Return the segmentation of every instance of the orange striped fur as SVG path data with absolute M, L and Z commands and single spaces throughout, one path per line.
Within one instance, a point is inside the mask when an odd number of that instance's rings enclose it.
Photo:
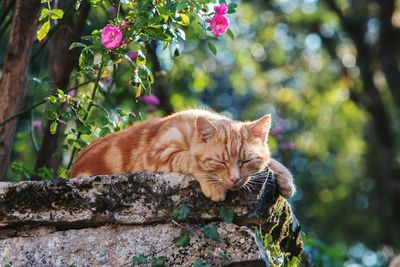
M 125 130 L 108 135 L 95 141 L 79 153 L 71 169 L 70 177 L 79 177 L 103 174 L 128 173 L 143 171 L 158 171 L 177 172 L 193 175 L 200 184 L 203 193 L 214 201 L 224 201 L 227 189 L 237 190 L 249 181 L 249 176 L 262 170 L 267 166 L 278 175 L 278 186 L 282 195 L 289 198 L 295 191 L 291 174 L 285 167 L 278 162 L 270 158 L 270 152 L 266 143 L 271 121 L 270 114 L 254 122 L 244 122 L 234 121 L 219 114 L 204 110 L 193 109 L 179 112 L 167 117 L 157 120 L 152 119 L 138 123 Z

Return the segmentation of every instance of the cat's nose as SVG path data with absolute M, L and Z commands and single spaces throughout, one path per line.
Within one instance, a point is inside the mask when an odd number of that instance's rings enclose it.
M 231 180 L 235 185 L 239 182 L 240 178 L 241 177 L 233 177 L 235 176 L 231 177 Z

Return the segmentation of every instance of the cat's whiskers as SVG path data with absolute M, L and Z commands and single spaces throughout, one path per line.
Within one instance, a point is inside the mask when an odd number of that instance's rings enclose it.
M 246 183 L 247 186 L 253 190 L 255 190 L 255 189 L 254 185 L 250 183 Z
M 247 191 L 251 192 L 247 184 L 247 183 L 243 185 L 240 189 L 242 189 L 242 188 L 247 190 Z

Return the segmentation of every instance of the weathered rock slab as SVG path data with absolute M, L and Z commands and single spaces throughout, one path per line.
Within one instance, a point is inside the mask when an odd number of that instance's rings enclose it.
M 299 225 L 286 200 L 280 197 L 276 190 L 273 176 L 270 171 L 266 170 L 257 177 L 264 176 L 267 180 L 253 191 L 240 190 L 228 193 L 225 201 L 221 203 L 212 202 L 203 195 L 198 184 L 192 177 L 171 173 L 138 173 L 122 175 L 96 176 L 63 180 L 11 183 L 0 183 L 0 265 L 23 266 L 131 266 L 133 257 L 142 254 L 149 260 L 158 257 L 165 257 L 165 266 L 190 266 L 200 258 L 213 266 L 265 266 L 270 259 L 260 241 L 254 240 L 254 233 L 248 229 L 259 225 L 263 233 L 270 233 L 275 243 L 294 256 L 300 255 L 302 248 Z M 216 241 L 210 239 L 203 234 L 203 227 L 210 223 L 217 226 L 220 238 Z M 189 231 L 190 242 L 188 246 L 178 246 L 173 242 L 182 232 L 184 228 Z M 191 212 L 179 222 L 171 216 L 176 208 L 182 204 Z M 233 224 L 222 223 L 221 208 L 234 212 Z
M 133 257 L 143 253 L 150 260 L 156 257 L 165 257 L 166 266 L 190 266 L 197 260 L 201 258 L 208 263 L 212 263 L 212 266 L 221 266 L 248 261 L 252 261 L 252 267 L 258 261 L 260 265 L 258 249 L 247 227 L 240 227 L 233 224 L 217 223 L 220 241 L 212 241 L 204 236 L 201 225 L 187 224 L 183 226 L 190 230 L 190 244 L 185 248 L 174 246 L 173 239 L 179 235 L 182 229 L 179 225 L 172 223 L 167 224 L 140 226 L 104 226 L 96 228 L 74 229 L 36 236 L 12 238 L 0 241 L 0 263 L 14 266 L 131 266 Z
M 7 183 L 0 183 L 0 229 L 20 226 L 29 224 L 52 225 L 62 228 L 70 228 L 86 226 L 92 227 L 108 223 L 133 224 L 144 224 L 162 222 L 168 220 L 174 208 L 182 202 L 191 208 L 191 219 L 216 220 L 220 207 L 232 208 L 237 215 L 242 215 L 249 211 L 251 205 L 257 197 L 258 192 L 249 193 L 244 191 L 229 192 L 227 199 L 224 203 L 215 203 L 206 198 L 202 193 L 197 182 L 190 176 L 185 176 L 174 173 L 134 173 L 136 174 L 101 176 L 54 181 Z

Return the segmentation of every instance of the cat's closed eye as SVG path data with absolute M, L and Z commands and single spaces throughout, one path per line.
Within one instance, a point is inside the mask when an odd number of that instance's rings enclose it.
M 244 160 L 239 160 L 238 165 L 241 167 L 245 164 L 249 163 L 253 160 L 251 159 L 248 159 Z
M 228 166 L 228 162 L 227 161 L 215 160 L 213 161 L 221 165 Z

